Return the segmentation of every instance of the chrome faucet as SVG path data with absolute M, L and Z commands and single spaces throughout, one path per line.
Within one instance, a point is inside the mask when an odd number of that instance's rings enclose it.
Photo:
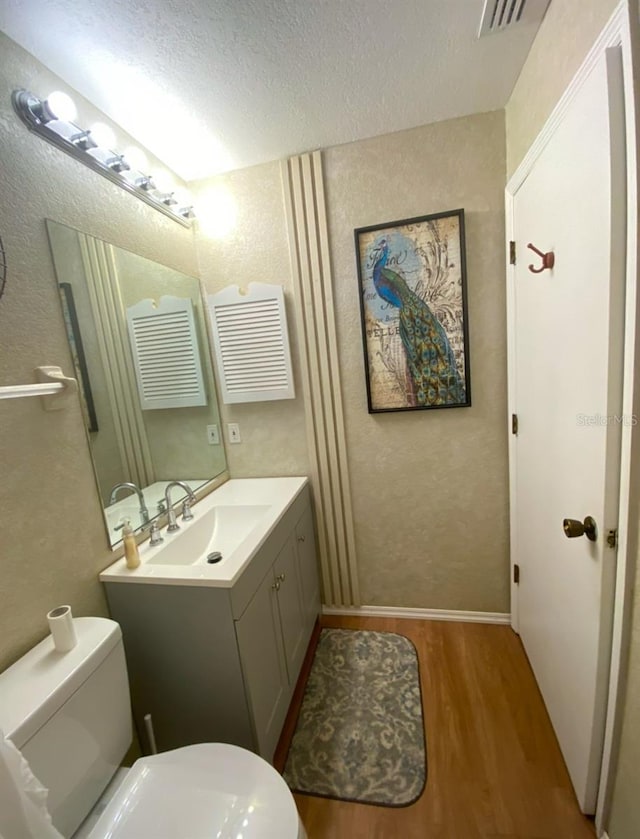
M 113 504 L 116 500 L 118 493 L 121 489 L 129 489 L 137 494 L 140 506 L 140 513 L 142 520 L 142 524 L 147 524 L 149 521 L 149 514 L 142 491 L 135 483 L 129 482 L 123 482 L 115 485 L 111 490 L 109 504 Z
M 189 486 L 181 481 L 177 480 L 169 483 L 166 488 L 165 493 L 165 503 L 168 515 L 168 523 L 167 532 L 173 532 L 179 529 L 176 519 L 176 514 L 170 499 L 170 490 L 176 486 L 181 487 L 187 494 L 189 499 L 185 499 L 182 510 L 183 520 L 188 520 L 194 517 L 191 511 L 190 504 L 196 501 L 195 495 Z

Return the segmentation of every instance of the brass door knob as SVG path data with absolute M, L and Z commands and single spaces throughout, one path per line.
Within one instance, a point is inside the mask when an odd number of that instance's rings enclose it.
M 595 520 L 591 516 L 587 516 L 583 522 L 573 519 L 563 519 L 563 529 L 567 538 L 575 538 L 584 535 L 591 541 L 596 541 L 597 537 L 597 528 Z

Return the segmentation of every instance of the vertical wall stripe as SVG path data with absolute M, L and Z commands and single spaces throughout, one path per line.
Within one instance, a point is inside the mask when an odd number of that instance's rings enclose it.
M 316 191 L 318 211 L 318 217 L 324 221 L 319 225 L 320 241 L 320 253 L 322 268 L 328 278 L 325 288 L 326 311 L 330 313 L 329 319 L 331 327 L 328 331 L 329 347 L 329 359 L 331 375 L 336 387 L 336 395 L 333 403 L 338 455 L 342 467 L 339 473 L 340 481 L 340 496 L 345 519 L 348 524 L 344 529 L 348 562 L 348 573 L 350 585 L 355 597 L 354 604 L 358 606 L 360 602 L 355 539 L 346 443 L 339 368 L 339 361 L 333 299 L 333 286 L 328 235 L 321 153 L 319 151 L 314 154 L 315 169 L 317 173 L 318 187 Z
M 112 246 L 79 233 L 79 241 L 102 364 L 113 412 L 115 430 L 123 468 L 126 478 L 141 487 L 147 486 L 155 481 L 151 457 L 133 369 L 131 362 L 123 303 L 121 298 L 114 255 Z
M 307 429 L 317 521 L 325 604 L 335 606 L 359 606 L 359 596 L 353 518 L 345 441 L 337 346 L 321 153 L 315 152 L 283 160 L 282 171 L 294 288 L 304 395 L 307 407 Z

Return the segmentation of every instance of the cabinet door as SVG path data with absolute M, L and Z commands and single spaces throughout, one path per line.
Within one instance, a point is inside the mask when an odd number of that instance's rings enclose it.
M 297 559 L 293 538 L 289 537 L 274 564 L 274 573 L 278 588 L 278 604 L 290 686 L 294 687 L 305 655 L 308 638 L 306 630 L 306 622 L 301 593 L 301 582 L 299 578 Z
M 242 616 L 235 624 L 242 668 L 256 735 L 259 754 L 267 760 L 271 760 L 288 710 L 289 696 L 288 681 L 279 618 L 276 585 L 271 571 L 263 581 Z
M 298 561 L 298 566 L 305 619 L 305 626 L 307 633 L 307 641 L 320 611 L 320 589 L 316 546 L 312 512 L 309 506 L 298 522 L 295 528 L 296 546 Z

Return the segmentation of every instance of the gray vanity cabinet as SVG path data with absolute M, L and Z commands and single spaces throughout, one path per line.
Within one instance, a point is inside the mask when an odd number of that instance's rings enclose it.
M 254 725 L 259 753 L 272 755 L 287 712 L 288 704 L 288 680 L 284 652 L 281 639 L 280 621 L 276 593 L 273 587 L 273 577 L 270 573 L 261 584 L 241 619 L 236 622 L 236 633 L 248 702 Z M 270 753 L 267 748 L 273 744 Z
M 121 625 L 129 671 L 134 717 L 144 745 L 145 738 L 144 715 L 152 715 L 158 749 L 162 751 L 198 742 L 228 742 L 254 750 L 268 760 L 272 759 L 320 608 L 315 539 L 308 487 L 304 487 L 232 587 L 104 581 L 111 614 Z
M 272 572 L 266 576 L 243 615 L 236 623 L 236 632 L 249 703 L 255 725 L 260 755 L 273 755 L 287 712 L 292 693 L 303 661 L 310 635 L 303 602 L 299 561 L 293 534 L 287 541 L 273 565 Z
M 300 566 L 300 556 L 297 552 L 293 535 L 287 542 L 274 564 L 275 590 L 289 682 L 296 680 L 304 658 L 309 637 L 309 633 L 305 613 L 301 582 L 302 570 Z
M 319 576 L 318 572 L 315 534 L 312 511 L 310 506 L 308 506 L 297 523 L 295 529 L 296 546 L 301 589 L 302 606 L 304 615 L 305 632 L 310 633 L 314 626 L 320 611 L 321 602 Z

